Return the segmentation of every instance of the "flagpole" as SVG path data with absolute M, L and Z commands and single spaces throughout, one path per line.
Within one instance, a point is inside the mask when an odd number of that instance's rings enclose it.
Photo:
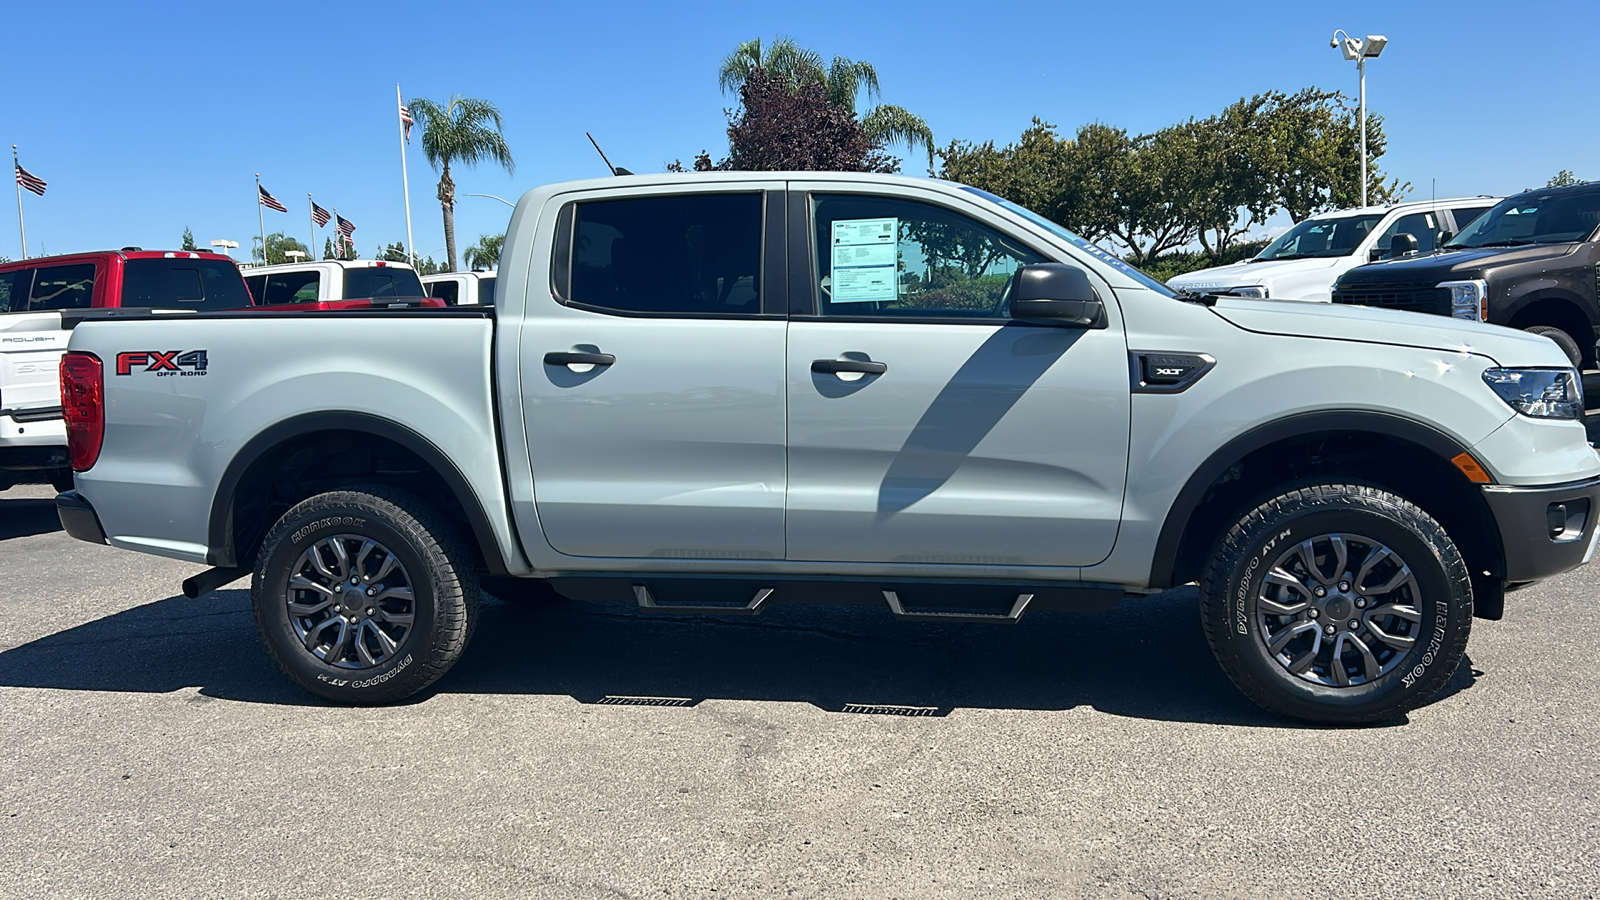
M 17 145 L 13 144 L 14 168 L 14 178 L 16 182 L 17 202 L 19 221 L 19 228 L 21 239 L 21 245 L 22 259 L 27 259 L 25 223 L 23 215 L 21 181 L 16 176 L 20 167 L 17 151 Z
M 308 258 L 316 260 L 314 242 L 316 231 L 314 216 L 314 201 L 311 193 L 308 192 L 308 220 L 311 225 L 311 234 L 312 240 L 308 245 Z
M 258 222 L 260 226 L 260 230 L 262 246 L 263 266 L 268 265 L 268 260 L 266 234 L 264 227 L 264 214 L 262 213 L 261 192 L 261 188 L 259 180 L 259 173 L 256 173 L 258 217 Z
M 404 105 L 401 96 L 400 86 L 396 83 L 397 103 L 397 123 L 399 130 L 399 146 L 402 165 L 402 177 L 407 228 L 407 252 L 413 267 L 416 266 L 409 199 L 409 191 L 407 165 L 405 150 L 405 124 L 398 120 L 399 107 Z
M 337 259 L 344 259 L 344 252 L 342 242 L 342 235 L 338 229 L 338 216 L 337 207 L 332 207 L 334 217 L 335 231 L 335 237 L 340 239 L 334 241 L 334 247 Z

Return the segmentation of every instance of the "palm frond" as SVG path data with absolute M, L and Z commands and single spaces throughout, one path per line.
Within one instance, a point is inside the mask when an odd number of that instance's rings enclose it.
M 892 105 L 880 105 L 871 110 L 862 120 L 862 125 L 868 136 L 885 144 L 903 143 L 913 152 L 920 146 L 926 148 L 930 169 L 934 163 L 934 137 L 926 121 L 900 106 Z
M 834 56 L 826 80 L 830 101 L 834 105 L 854 114 L 856 110 L 857 97 L 864 91 L 869 102 L 877 97 L 880 92 L 878 77 L 873 65 L 864 61 L 855 61 L 843 56 Z
M 763 51 L 761 37 L 739 43 L 734 52 L 724 58 L 719 68 L 719 83 L 723 93 L 737 93 L 753 70 L 763 65 Z
M 492 160 L 514 175 L 515 165 L 509 147 L 503 137 L 503 119 L 496 105 L 486 100 L 455 95 L 443 106 L 423 98 L 414 98 L 407 106 L 423 133 L 421 142 L 425 157 L 436 171 L 454 162 L 470 165 Z

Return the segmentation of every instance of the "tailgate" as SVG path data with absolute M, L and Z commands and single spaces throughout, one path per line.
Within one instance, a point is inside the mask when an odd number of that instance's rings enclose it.
M 0 407 L 7 415 L 22 419 L 59 418 L 60 396 L 58 366 L 70 335 L 62 329 L 60 314 L 51 313 L 19 313 L 0 316 Z

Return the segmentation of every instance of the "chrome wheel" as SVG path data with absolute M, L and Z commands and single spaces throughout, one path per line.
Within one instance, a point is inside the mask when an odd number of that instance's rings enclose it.
M 1420 592 L 1412 570 L 1394 550 L 1371 538 L 1343 533 L 1315 536 L 1282 553 L 1269 570 L 1258 594 L 1256 621 L 1259 636 L 1272 658 L 1297 677 L 1322 685 L 1345 687 L 1370 683 L 1397 667 L 1415 643 L 1421 629 Z
M 413 584 L 403 564 L 390 550 L 372 539 L 354 535 L 335 535 L 317 541 L 300 555 L 290 572 L 286 594 L 290 622 L 303 647 L 321 662 L 346 669 L 365 669 L 381 665 L 393 657 L 411 632 L 416 614 Z

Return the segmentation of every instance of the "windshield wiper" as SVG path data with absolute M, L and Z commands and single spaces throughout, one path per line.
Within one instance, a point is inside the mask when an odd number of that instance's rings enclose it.
M 1516 246 L 1529 245 L 1539 243 L 1539 241 L 1530 239 L 1504 239 L 1506 240 L 1492 241 L 1476 245 L 1463 245 L 1451 249 L 1468 249 L 1475 248 Z

